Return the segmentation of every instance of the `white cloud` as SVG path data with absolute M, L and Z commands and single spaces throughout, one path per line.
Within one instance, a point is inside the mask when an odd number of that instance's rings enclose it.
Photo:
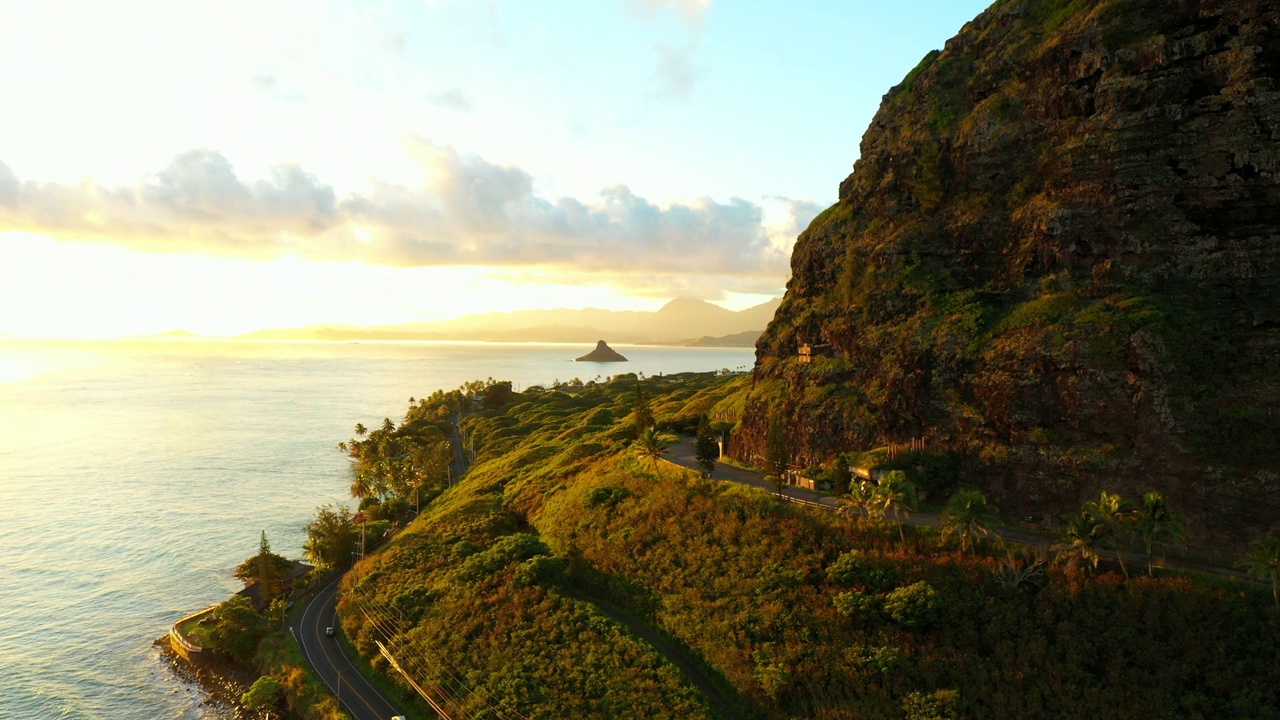
M 785 278 L 789 245 L 780 247 L 775 235 L 794 227 L 810 209 L 803 202 L 785 201 L 790 222 L 767 221 L 763 207 L 736 197 L 723 203 L 706 197 L 659 206 L 621 185 L 605 187 L 596 198 L 546 198 L 536 193 L 534 178 L 520 167 L 501 165 L 414 137 L 405 145 L 426 176 L 419 185 L 372 180 L 361 191 L 339 199 L 331 187 L 296 165 L 277 166 L 265 180 L 245 181 L 222 154 L 205 148 L 182 153 L 165 168 L 133 186 L 101 186 L 88 181 L 72 184 L 22 182 L 0 163 L 0 230 L 42 233 L 66 239 L 107 242 L 149 251 L 184 252 L 265 259 L 293 254 L 319 260 L 355 261 L 395 267 L 458 265 L 517 268 L 555 268 L 570 275 L 617 277 L 620 284 L 687 290 L 716 275 L 725 281 L 722 287 L 743 292 L 775 292 Z
M 9 206 L 16 205 L 19 191 L 19 183 L 17 178 L 9 167 L 0 161 L 0 206 Z
M 671 10 L 679 16 L 692 33 L 696 34 L 700 32 L 705 15 L 709 10 L 712 4 L 712 0 L 634 0 L 631 6 L 646 16 L 653 16 L 663 9 Z
M 656 73 L 665 96 L 685 101 L 692 97 L 696 76 L 693 61 L 696 47 L 692 45 L 684 48 L 675 48 L 660 44 L 657 48 L 659 58 Z
M 429 95 L 427 98 L 427 103 L 435 106 L 460 112 L 469 112 L 473 109 L 473 105 L 467 95 L 459 88 L 456 87 L 440 93 Z
M 785 252 L 788 256 L 797 236 L 804 231 L 816 216 L 825 209 L 822 205 L 810 201 L 776 196 L 766 198 L 772 203 L 765 215 L 764 227 L 772 245 L 778 252 Z
M 686 30 L 687 40 L 682 46 L 660 43 L 655 46 L 657 61 L 655 73 L 660 85 L 662 96 L 679 100 L 689 100 L 692 96 L 697 75 L 694 64 L 705 17 L 711 6 L 711 0 L 633 0 L 631 7 L 641 16 L 652 19 L 663 10 L 672 11 L 679 17 Z

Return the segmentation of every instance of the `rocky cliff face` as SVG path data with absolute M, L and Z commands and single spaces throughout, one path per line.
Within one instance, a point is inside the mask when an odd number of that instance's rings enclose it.
M 817 218 L 796 243 L 786 299 L 757 347 L 757 364 L 737 447 L 745 457 L 759 457 L 772 418 L 785 419 L 795 457 L 816 465 L 839 454 L 917 438 L 959 460 L 963 479 L 994 493 L 1005 511 L 1053 517 L 1105 488 L 1133 495 L 1156 488 L 1194 515 L 1202 532 L 1224 536 L 1274 524 L 1280 512 L 1280 3 L 1253 0 L 1001 0 L 891 89 L 864 137 L 855 170 L 840 186 L 840 201 Z M 801 362 L 800 345 L 811 345 L 812 362 Z

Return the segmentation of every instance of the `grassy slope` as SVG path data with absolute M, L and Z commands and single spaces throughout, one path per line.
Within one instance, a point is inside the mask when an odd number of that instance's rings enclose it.
M 521 394 L 508 407 L 471 416 L 465 421 L 479 454 L 465 482 L 440 497 L 386 550 L 367 561 L 345 602 L 347 632 L 368 655 L 374 630 L 354 609 L 364 601 L 385 609 L 407 653 L 448 658 L 447 673 L 433 662 L 421 669 L 431 682 L 458 695 L 461 709 L 514 708 L 527 717 L 707 717 L 708 711 L 696 692 L 653 649 L 559 588 L 568 585 L 604 598 L 666 632 L 748 700 L 741 712 L 776 717 L 927 717 L 930 705 L 938 717 L 1078 717 L 1086 708 L 1097 717 L 1276 717 L 1280 699 L 1280 618 L 1264 593 L 1238 586 L 1198 584 L 1184 579 L 1122 581 L 1112 574 L 1097 578 L 1060 566 L 1018 590 L 1004 586 L 1000 561 L 943 548 L 927 530 L 899 543 L 894 528 L 852 526 L 832 516 L 777 504 L 763 492 L 698 480 L 672 468 L 657 468 L 625 449 L 633 383 L 619 382 L 561 393 Z M 699 376 L 648 381 L 659 425 L 686 426 L 701 412 L 724 415 L 743 381 Z M 924 581 L 936 596 L 903 611 L 893 601 L 909 597 L 901 588 Z M 846 572 L 829 573 L 841 555 Z

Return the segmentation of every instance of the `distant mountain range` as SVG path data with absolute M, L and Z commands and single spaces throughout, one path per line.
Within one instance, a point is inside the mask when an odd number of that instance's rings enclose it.
M 533 310 L 472 315 L 445 321 L 372 326 L 334 325 L 316 325 L 293 329 L 267 329 L 243 335 L 241 339 L 264 340 L 468 340 L 472 341 L 593 343 L 602 339 L 610 343 L 726 347 L 751 347 L 771 320 L 781 300 L 777 299 L 739 311 L 732 311 L 698 299 L 677 297 L 655 312 L 582 309 Z

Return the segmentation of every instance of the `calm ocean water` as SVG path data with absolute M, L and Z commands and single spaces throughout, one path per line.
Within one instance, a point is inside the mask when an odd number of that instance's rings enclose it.
M 409 398 L 488 377 L 512 380 L 517 386 L 624 372 L 665 373 L 750 368 L 752 350 L 618 347 L 632 362 L 600 365 L 571 362 L 590 346 L 426 343 L 31 343 L 0 341 L 0 718 L 101 718 L 110 720 L 219 717 L 200 705 L 201 693 L 171 676 L 152 644 L 178 617 L 223 599 L 240 586 L 230 573 L 235 564 L 256 552 L 260 531 L 266 530 L 275 552 L 299 558 L 304 526 L 318 505 L 347 500 L 348 466 L 335 444 L 351 436 L 354 424 L 378 425 L 383 417 L 401 420 Z

